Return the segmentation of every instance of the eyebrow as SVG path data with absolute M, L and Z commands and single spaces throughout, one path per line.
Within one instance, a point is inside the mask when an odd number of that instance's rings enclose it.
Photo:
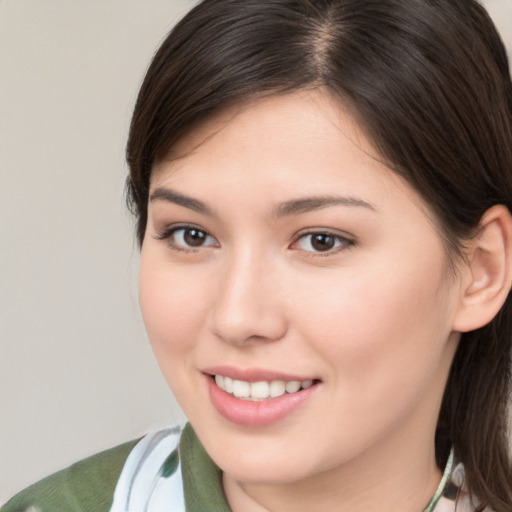
M 210 216 L 214 216 L 212 209 L 210 208 L 203 202 L 169 189 L 158 187 L 150 194 L 150 201 L 164 201 L 179 205 L 192 210 L 198 213 Z
M 274 215 L 279 218 L 281 217 L 305 213 L 315 210 L 333 206 L 338 206 L 361 207 L 376 211 L 375 207 L 370 203 L 355 197 L 347 197 L 326 195 L 328 196 L 316 196 L 287 201 L 277 206 L 274 211 Z
M 325 196 L 315 196 L 291 200 L 281 203 L 274 208 L 273 216 L 279 218 L 308 212 L 328 207 L 335 206 L 362 207 L 376 212 L 375 207 L 370 203 L 355 197 L 334 196 L 327 195 Z M 150 194 L 150 201 L 164 201 L 179 205 L 192 210 L 198 213 L 210 216 L 214 216 L 213 210 L 203 202 L 167 188 L 158 187 Z

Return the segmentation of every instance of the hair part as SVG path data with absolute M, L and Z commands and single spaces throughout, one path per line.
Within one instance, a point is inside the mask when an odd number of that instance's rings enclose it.
M 452 254 L 463 255 L 464 241 L 471 237 L 485 211 L 494 204 L 503 204 L 512 212 L 512 89 L 506 52 L 488 14 L 475 0 L 268 0 L 204 0 L 179 22 L 156 53 L 141 88 L 134 111 L 127 148 L 130 175 L 127 181 L 128 204 L 137 217 L 137 238 L 141 245 L 145 234 L 151 172 L 154 164 L 171 153 L 176 143 L 200 123 L 221 110 L 266 94 L 281 94 L 293 90 L 324 87 L 351 113 L 386 164 L 419 192 L 436 217 L 444 241 Z M 510 295 L 501 311 L 489 325 L 462 336 L 445 391 L 436 433 L 436 456 L 439 467 L 444 466 L 451 444 L 466 469 L 466 479 L 471 492 L 481 499 L 481 509 L 488 505 L 496 512 L 512 510 L 512 471 L 507 442 L 507 408 L 511 384 L 512 300 Z

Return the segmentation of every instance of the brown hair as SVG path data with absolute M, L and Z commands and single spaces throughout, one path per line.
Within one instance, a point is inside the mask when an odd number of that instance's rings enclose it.
M 266 93 L 276 94 L 303 88 L 325 87 L 349 108 L 387 164 L 415 188 L 435 212 L 448 247 L 456 255 L 485 212 L 493 204 L 504 204 L 512 212 L 512 87 L 505 48 L 485 10 L 473 0 L 203 0 L 173 29 L 154 57 L 140 91 L 133 116 L 127 148 L 130 175 L 127 182 L 128 200 L 138 219 L 137 232 L 140 245 L 145 235 L 150 174 L 154 163 L 168 154 L 179 139 L 206 117 L 227 106 Z M 437 465 L 444 466 L 450 446 L 465 465 L 468 488 L 482 501 L 479 510 L 488 504 L 497 512 L 512 511 L 512 471 L 507 439 L 507 408 L 511 382 L 512 298 L 510 294 L 500 313 L 488 326 L 463 335 L 450 373 L 440 413 L 436 438 Z

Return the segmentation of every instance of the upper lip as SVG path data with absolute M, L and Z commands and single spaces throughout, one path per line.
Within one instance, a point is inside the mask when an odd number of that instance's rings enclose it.
M 284 372 L 269 369 L 255 368 L 240 368 L 224 365 L 214 366 L 202 369 L 202 372 L 209 375 L 221 375 L 235 380 L 239 380 L 249 382 L 272 381 L 276 380 L 291 381 L 297 381 L 318 380 L 311 376 L 283 373 Z

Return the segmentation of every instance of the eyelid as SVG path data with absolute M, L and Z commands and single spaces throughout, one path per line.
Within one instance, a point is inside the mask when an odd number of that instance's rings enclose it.
M 166 241 L 170 248 L 177 251 L 189 253 L 192 252 L 196 252 L 205 248 L 218 247 L 219 245 L 216 239 L 205 229 L 198 225 L 192 224 L 180 223 L 166 226 L 163 230 L 158 230 L 154 238 L 161 241 Z M 172 237 L 178 230 L 188 230 L 186 229 L 199 231 L 214 240 L 215 240 L 216 244 L 208 244 L 201 246 L 194 247 L 192 246 L 185 246 L 179 245 L 172 241 Z
M 325 228 L 309 228 L 296 234 L 293 239 L 290 248 L 294 250 L 299 250 L 303 252 L 308 257 L 325 257 L 332 256 L 349 249 L 355 245 L 356 241 L 354 237 L 345 233 L 339 233 L 334 230 Z M 293 246 L 297 244 L 301 240 L 308 236 L 312 236 L 315 235 L 326 235 L 332 237 L 336 240 L 341 242 L 341 245 L 326 251 L 310 251 L 298 248 L 296 249 Z

